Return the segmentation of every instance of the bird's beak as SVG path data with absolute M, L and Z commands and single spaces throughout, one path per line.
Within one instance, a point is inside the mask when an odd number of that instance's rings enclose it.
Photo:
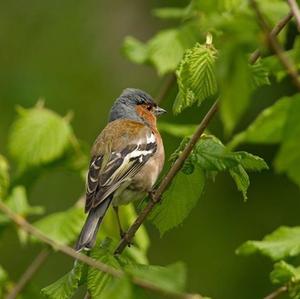
M 159 116 L 167 112 L 167 111 L 162 108 L 158 106 L 154 108 L 154 114 L 155 116 Z

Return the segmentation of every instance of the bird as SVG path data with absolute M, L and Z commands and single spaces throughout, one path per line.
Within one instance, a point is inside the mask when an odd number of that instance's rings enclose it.
M 75 250 L 79 251 L 84 250 L 91 250 L 95 244 L 98 230 L 108 208 L 112 205 L 116 213 L 121 237 L 124 235 L 122 230 L 118 213 L 118 207 L 135 200 L 142 200 L 152 189 L 163 167 L 165 156 L 163 142 L 160 134 L 157 128 L 157 117 L 165 113 L 167 111 L 158 106 L 149 94 L 139 89 L 130 88 L 126 88 L 115 101 L 110 111 L 108 123 L 96 139 L 91 151 L 91 158 L 86 182 L 85 211 L 88 215 L 75 245 Z

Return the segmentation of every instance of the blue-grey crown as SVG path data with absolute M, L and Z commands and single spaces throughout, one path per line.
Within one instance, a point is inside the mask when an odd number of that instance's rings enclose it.
M 151 96 L 145 92 L 139 89 L 130 88 L 126 88 L 122 93 L 116 100 L 110 112 L 110 114 L 109 121 L 113 121 L 117 119 L 121 119 L 124 118 L 138 121 L 142 120 L 137 116 L 136 111 L 135 109 L 136 105 L 144 104 L 148 104 L 153 105 L 155 104 Z

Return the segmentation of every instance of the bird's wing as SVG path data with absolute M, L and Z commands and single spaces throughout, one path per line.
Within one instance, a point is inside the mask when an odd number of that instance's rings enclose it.
M 135 176 L 142 167 L 156 151 L 157 145 L 155 136 L 149 128 L 139 123 L 127 120 L 126 122 L 119 120 L 109 124 L 100 135 L 95 144 L 92 152 L 93 156 L 90 165 L 87 180 L 86 205 L 85 211 L 88 211 L 92 208 L 97 206 L 106 198 L 111 194 L 125 181 Z

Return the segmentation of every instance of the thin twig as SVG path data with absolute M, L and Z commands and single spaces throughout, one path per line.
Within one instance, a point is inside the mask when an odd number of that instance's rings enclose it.
M 277 289 L 273 292 L 263 298 L 264 299 L 274 299 L 278 297 L 284 293 L 287 292 L 288 289 L 287 286 L 283 286 Z
M 61 244 L 50 238 L 42 232 L 33 226 L 22 217 L 14 212 L 1 201 L 0 202 L 0 210 L 12 220 L 16 224 L 23 230 L 32 235 L 44 243 L 50 245 L 54 249 L 62 252 L 67 255 L 88 265 L 112 276 L 117 278 L 121 278 L 125 274 L 123 271 L 119 270 L 99 261 L 89 257 L 76 251 L 72 248 L 66 245 Z M 156 292 L 178 299 L 187 299 L 194 298 L 191 296 L 198 296 L 198 298 L 202 298 L 199 294 L 195 295 L 186 293 L 179 293 L 165 290 L 155 285 L 137 277 L 132 277 L 132 282 L 141 287 L 152 291 Z
M 250 0 L 250 3 L 253 9 L 256 14 L 258 21 L 262 29 L 265 33 L 269 44 L 269 46 L 275 53 L 277 57 L 283 66 L 286 70 L 289 76 L 291 77 L 292 81 L 299 91 L 300 89 L 300 81 L 298 72 L 294 64 L 284 52 L 283 48 L 282 48 L 277 39 L 276 36 L 271 35 L 271 32 L 268 25 L 266 21 L 255 0 Z
M 299 7 L 296 1 L 297 0 L 288 0 L 288 3 L 295 18 L 297 26 L 298 31 L 300 31 L 300 12 Z
M 17 298 L 18 294 L 22 291 L 27 284 L 32 278 L 44 263 L 50 253 L 50 251 L 48 248 L 44 248 L 35 258 L 31 264 L 28 267 L 19 280 L 15 285 L 13 289 L 9 292 L 5 298 L 6 299 L 13 299 Z
M 293 14 L 291 10 L 287 15 L 282 18 L 272 29 L 270 34 L 273 36 L 277 36 L 288 23 L 292 18 L 293 16 Z M 260 49 L 257 49 L 250 55 L 249 62 L 250 63 L 252 64 L 256 62 L 259 57 L 261 56 L 261 52 Z

